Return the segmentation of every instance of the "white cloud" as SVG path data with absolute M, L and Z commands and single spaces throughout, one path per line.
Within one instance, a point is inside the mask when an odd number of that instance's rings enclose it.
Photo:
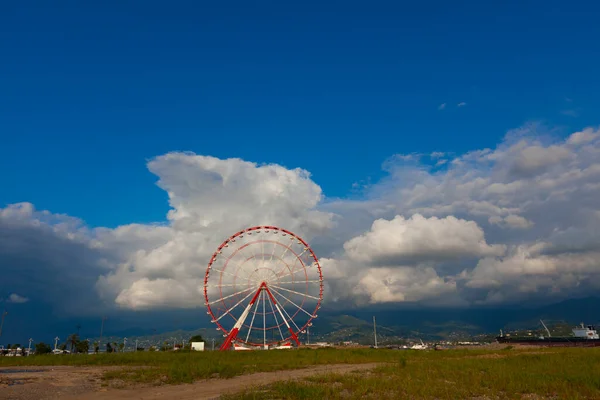
M 518 215 L 510 214 L 505 217 L 503 217 L 496 215 L 489 217 L 488 222 L 491 224 L 495 224 L 504 227 L 508 228 L 521 229 L 526 229 L 532 226 L 533 224 L 532 222 Z
M 368 269 L 356 287 L 356 294 L 367 294 L 370 303 L 411 302 L 419 301 L 456 292 L 456 282 L 452 281 L 446 281 L 438 275 L 434 268 L 428 267 L 421 268 L 401 267 L 395 268 L 378 268 Z
M 28 302 L 29 300 L 28 298 L 15 293 L 13 293 L 8 296 L 7 301 L 8 303 L 12 303 L 19 304 Z
M 598 139 L 600 135 L 600 131 L 596 130 L 592 128 L 586 128 L 588 129 L 571 134 L 567 140 L 567 144 L 575 146 L 586 144 L 594 141 Z
M 600 287 L 600 264 L 599 259 L 600 251 L 596 250 L 580 253 L 544 254 L 544 249 L 550 245 L 546 243 L 538 243 L 533 245 L 523 245 L 515 246 L 507 257 L 499 258 L 487 258 L 480 260 L 474 270 L 465 275 L 465 283 L 468 288 L 485 289 L 487 297 L 482 302 L 492 303 L 503 302 L 508 299 L 519 300 L 536 295 L 548 296 L 569 295 L 584 291 L 597 291 Z
M 438 106 L 438 110 L 443 110 L 445 109 L 447 104 L 445 103 L 443 103 Z
M 457 107 L 463 107 L 467 105 L 467 103 L 465 102 L 459 102 L 457 105 Z
M 197 289 L 201 287 L 203 283 L 199 278 L 192 282 L 188 282 L 171 278 L 170 279 L 160 278 L 151 280 L 148 278 L 142 278 L 133 282 L 131 286 L 121 291 L 115 299 L 116 303 L 125 307 L 133 309 L 160 308 L 172 306 L 181 307 L 193 307 L 198 305 L 201 292 Z
M 56 304 L 62 312 L 81 313 L 108 307 L 135 309 L 200 306 L 202 279 L 210 255 L 223 240 L 236 231 L 254 225 L 274 224 L 284 227 L 307 239 L 321 257 L 326 284 L 326 301 L 345 305 L 405 301 L 461 304 L 507 302 L 533 296 L 572 296 L 600 287 L 600 234 L 597 229 L 600 212 L 600 130 L 591 127 L 562 138 L 540 126 L 530 125 L 510 132 L 495 148 L 475 150 L 455 157 L 440 153 L 398 155 L 384 163 L 388 177 L 365 188 L 363 200 L 327 200 L 307 171 L 274 165 L 260 165 L 237 159 L 222 159 L 185 153 L 171 153 L 152 159 L 147 166 L 159 178 L 158 185 L 168 193 L 170 206 L 165 224 L 129 224 L 115 228 L 90 228 L 77 218 L 38 210 L 27 202 L 0 208 L 0 265 L 6 285 L 17 293 L 28 293 L 32 300 Z M 432 165 L 431 159 L 447 161 L 442 169 Z
M 100 278 L 98 288 L 108 296 L 114 296 L 117 305 L 135 309 L 172 306 L 191 307 L 199 304 L 198 298 L 203 282 L 203 273 L 210 257 L 221 242 L 237 231 L 256 225 L 278 225 L 294 232 L 307 239 L 327 231 L 333 226 L 333 214 L 315 209 L 322 200 L 321 188 L 312 181 L 308 172 L 300 169 L 289 170 L 277 165 L 259 165 L 238 159 L 221 160 L 216 158 L 180 153 L 171 153 L 149 161 L 149 169 L 159 177 L 158 185 L 168 193 L 172 208 L 167 216 L 171 225 L 153 238 L 154 247 L 137 248 L 111 273 Z M 139 227 L 136 236 L 141 243 L 149 240 L 147 230 L 139 237 Z
M 379 219 L 374 222 L 370 231 L 363 235 L 354 238 L 344 244 L 344 249 L 351 260 L 369 264 L 377 265 L 393 263 L 400 264 L 407 261 L 442 261 L 465 257 L 481 257 L 491 255 L 501 255 L 504 251 L 504 246 L 488 245 L 485 240 L 483 231 L 474 221 L 468 221 L 450 216 L 443 218 L 432 217 L 426 218 L 419 214 L 415 214 L 407 220 L 402 216 L 397 216 L 392 220 Z
M 506 256 L 484 256 L 478 263 L 462 262 L 463 272 L 472 278 L 470 285 L 464 288 L 459 284 L 460 295 L 472 302 L 503 302 L 521 299 L 520 294 L 567 297 L 574 294 L 586 293 L 600 278 L 600 265 L 594 261 L 596 252 L 600 251 L 600 237 L 593 223 L 600 209 L 600 135 L 597 129 L 589 128 L 560 139 L 547 134 L 534 124 L 508 133 L 505 139 L 497 148 L 473 151 L 453 159 L 446 170 L 437 171 L 426 166 L 387 165 L 391 176 L 372 188 L 380 202 L 396 205 L 385 218 L 392 218 L 394 214 L 411 215 L 418 213 L 425 217 L 444 218 L 450 216 L 474 221 L 485 231 L 487 242 L 506 245 L 512 251 Z M 428 263 L 441 276 L 451 280 L 455 275 L 458 264 L 450 268 L 442 262 Z M 520 258 L 518 249 L 536 249 L 539 243 L 544 243 L 547 254 Z M 563 262 L 567 267 L 556 269 L 556 274 L 547 274 L 540 264 L 556 266 Z M 486 280 L 500 283 L 496 288 L 480 286 Z M 499 272 L 507 269 L 517 271 L 514 275 Z M 584 263 L 588 269 L 579 268 Z

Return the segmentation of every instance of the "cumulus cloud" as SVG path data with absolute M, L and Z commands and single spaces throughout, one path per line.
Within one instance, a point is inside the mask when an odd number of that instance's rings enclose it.
M 193 307 L 199 304 L 205 269 L 210 257 L 221 242 L 237 231 L 256 225 L 281 225 L 307 239 L 327 231 L 332 227 L 333 214 L 315 209 L 323 197 L 320 187 L 311 180 L 308 172 L 301 169 L 290 170 L 278 165 L 259 165 L 238 159 L 225 160 L 187 153 L 172 153 L 152 159 L 148 165 L 150 171 L 159 177 L 158 185 L 168 193 L 171 209 L 167 215 L 169 226 L 153 233 L 152 245 L 141 248 L 137 246 L 115 270 L 99 279 L 98 288 L 107 296 L 114 297 L 117 304 L 124 307 L 138 309 L 157 307 Z M 150 232 L 136 228 L 135 234 L 140 243 L 148 242 Z
M 488 303 L 501 303 L 511 299 L 512 301 L 525 299 L 533 295 L 548 297 L 564 297 L 578 292 L 589 293 L 597 292 L 600 287 L 600 266 L 599 259 L 600 253 L 597 249 L 590 251 L 573 253 L 569 252 L 554 254 L 544 254 L 544 249 L 552 245 L 546 243 L 514 246 L 509 255 L 501 258 L 485 258 L 479 261 L 475 269 L 464 275 L 466 287 L 477 289 L 484 289 L 485 297 L 481 302 Z
M 31 302 L 39 301 L 60 305 L 62 312 L 81 313 L 113 306 L 134 310 L 176 307 L 196 307 L 202 304 L 201 288 L 208 259 L 219 244 L 236 231 L 255 225 L 279 225 L 307 239 L 322 259 L 326 291 L 325 304 L 353 305 L 394 302 L 415 302 L 453 304 L 498 303 L 534 297 L 564 297 L 598 290 L 600 278 L 600 231 L 600 131 L 592 127 L 563 137 L 538 125 L 528 125 L 508 133 L 495 148 L 475 150 L 455 157 L 439 152 L 429 154 L 396 156 L 385 162 L 387 177 L 364 188 L 361 199 L 327 199 L 307 171 L 268 164 L 262 165 L 238 159 L 221 159 L 189 153 L 169 153 L 150 160 L 147 168 L 158 177 L 158 186 L 167 192 L 170 206 L 164 222 L 153 224 L 131 224 L 113 228 L 88 228 L 83 220 L 39 210 L 27 202 L 0 208 L 0 262 L 5 282 L 16 293 L 26 293 Z
M 600 207 L 600 143 L 598 129 L 589 128 L 561 139 L 545 132 L 539 126 L 531 125 L 508 133 L 503 142 L 494 149 L 476 150 L 453 159 L 446 170 L 438 171 L 424 165 L 407 168 L 405 164 L 388 166 L 391 176 L 373 188 L 373 194 L 382 202 L 395 205 L 386 218 L 391 219 L 394 214 L 444 218 L 453 217 L 474 221 L 486 234 L 487 242 L 506 246 L 507 254 L 485 255 L 476 263 L 463 262 L 463 275 L 454 274 L 458 265 L 450 269 L 440 262 L 429 265 L 448 279 L 456 278 L 463 297 L 478 302 L 502 302 L 519 299 L 518 293 L 542 296 L 552 295 L 567 297 L 582 290 L 589 290 L 600 275 L 600 264 L 596 261 L 595 252 L 600 250 L 600 239 L 593 224 Z M 523 256 L 525 249 L 531 254 L 532 249 L 536 249 L 543 243 L 544 254 Z M 546 269 L 533 267 L 541 264 L 554 267 L 565 265 L 549 275 Z M 378 239 L 379 253 L 385 255 L 389 249 Z M 367 236 L 356 238 L 353 243 L 368 243 Z M 503 283 L 498 286 L 489 286 L 490 282 Z M 394 249 L 402 249 L 397 242 Z M 413 244 L 412 249 L 420 248 Z
M 107 262 L 113 255 L 94 248 L 90 244 L 90 230 L 86 228 L 82 221 L 68 216 L 37 210 L 29 203 L 18 203 L 0 209 L 0 269 L 2 273 L 2 285 L 15 293 L 28 293 L 29 300 L 41 302 L 58 306 L 63 314 L 76 314 L 86 312 L 93 305 L 97 308 L 103 307 L 93 295 L 93 289 L 97 278 L 107 271 Z
M 485 240 L 483 230 L 474 222 L 456 218 L 452 216 L 441 218 L 434 217 L 426 218 L 419 214 L 414 214 L 411 218 L 407 219 L 399 215 L 392 220 L 379 219 L 374 222 L 370 231 L 363 235 L 354 238 L 344 244 L 344 249 L 351 260 L 375 265 L 400 264 L 410 261 L 414 262 L 448 260 L 464 257 L 481 257 L 491 255 L 502 255 L 504 251 L 503 246 L 488 245 Z
M 463 107 L 467 105 L 467 103 L 465 102 L 459 102 L 457 105 L 457 107 Z
M 362 293 L 367 295 L 370 303 L 406 302 L 407 301 L 415 302 L 435 297 L 447 295 L 456 291 L 456 282 L 450 280 L 446 280 L 438 275 L 435 269 L 430 267 L 417 268 L 409 267 L 397 267 L 395 268 L 385 268 L 369 269 L 359 281 L 357 287 L 357 295 Z

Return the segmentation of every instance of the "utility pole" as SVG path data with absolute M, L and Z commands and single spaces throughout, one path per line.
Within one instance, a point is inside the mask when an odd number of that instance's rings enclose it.
M 125 338 L 124 336 L 123 343 L 123 352 L 127 351 L 125 349 L 125 348 L 127 340 L 126 336 Z
M 212 339 L 212 351 L 214 351 L 215 344 L 215 340 L 213 337 Z
M 102 345 L 102 341 L 103 331 L 104 323 L 107 318 L 108 317 L 104 316 L 102 318 L 101 328 L 100 332 L 99 345 L 98 343 L 100 350 Z
M 376 325 L 376 320 L 374 315 L 373 317 L 373 322 L 374 334 L 374 338 L 375 348 L 378 348 L 377 340 Z
M 33 341 L 33 340 L 31 337 L 29 340 L 28 355 L 30 354 L 31 350 L 31 345 Z
M 2 334 L 2 332 L 3 326 L 5 317 L 8 313 L 5 309 L 2 314 L 0 325 L 0 338 Z
M 55 337 L 55 339 L 54 350 L 58 349 L 57 348 L 57 344 L 59 339 L 59 337 Z
M 77 333 L 78 338 L 80 334 L 80 331 L 81 325 L 79 324 L 76 325 Z
M 307 344 L 310 345 L 310 334 L 308 326 L 307 329 Z
M 138 346 L 138 340 L 136 337 L 135 346 L 135 352 L 137 352 Z

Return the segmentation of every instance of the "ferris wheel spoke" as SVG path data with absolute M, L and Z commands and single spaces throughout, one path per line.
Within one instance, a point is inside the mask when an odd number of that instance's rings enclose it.
M 280 257 L 280 259 L 284 260 L 283 259 L 283 258 L 288 250 L 291 250 L 291 245 L 289 246 L 285 246 L 285 249 Z
M 261 249 L 262 261 L 262 265 L 265 265 L 265 259 L 264 244 L 264 240 L 261 240 Z M 262 235 L 262 232 L 261 233 Z
M 277 245 L 277 242 L 275 242 L 274 245 L 273 250 L 270 257 L 269 262 L 272 262 L 272 260 L 274 256 Z
M 280 275 L 276 275 L 280 278 L 285 278 L 289 276 L 294 277 L 292 276 L 303 270 L 296 270 L 292 269 L 292 270 L 287 273 L 287 274 L 279 276 Z M 283 270 L 279 273 L 284 272 L 285 272 L 285 270 Z
M 252 259 L 252 263 L 253 263 L 255 269 L 258 269 L 259 265 L 257 264 L 256 253 L 254 250 L 250 250 L 250 248 L 249 244 L 246 248 L 251 255 L 249 258 L 250 259 Z
M 282 290 L 295 294 L 305 297 L 312 298 L 310 299 L 321 300 L 319 299 L 321 298 L 317 297 L 303 293 L 288 289 L 272 284 L 270 284 L 270 287 L 274 287 L 278 289 Z
M 295 281 L 279 281 L 275 282 L 279 285 L 286 284 L 296 284 L 315 283 L 321 283 L 321 280 L 297 280 Z
M 204 287 L 209 288 L 215 288 L 228 287 L 243 286 L 243 285 L 238 283 L 236 284 L 221 284 L 207 285 Z
M 292 263 L 292 268 L 287 274 L 279 276 L 281 278 L 287 277 L 288 276 L 292 276 L 297 273 L 303 271 L 304 271 L 305 268 L 308 269 L 308 267 L 304 266 L 304 268 L 298 269 L 295 266 L 295 262 L 293 265 Z M 282 269 L 280 273 L 280 274 L 286 271 Z
M 315 315 L 312 314 L 307 311 L 300 306 L 299 306 L 294 302 L 290 299 L 282 294 L 276 290 L 272 288 L 271 290 L 290 303 L 296 307 L 307 315 L 312 318 L 315 318 Z
M 294 270 L 296 263 L 300 260 L 301 262 L 301 258 L 304 253 L 308 250 L 308 247 L 305 247 L 303 251 L 298 255 L 297 254 L 294 258 L 294 262 L 290 265 L 292 266 L 292 271 Z M 279 272 L 277 272 L 277 275 L 285 271 L 285 268 L 281 268 Z
M 234 277 L 237 278 L 238 276 L 227 271 L 221 270 L 214 268 L 212 268 L 212 270 L 220 273 L 229 275 Z M 261 283 L 255 280 L 251 280 L 258 284 Z
M 277 326 L 283 342 L 285 339 L 282 333 L 281 328 L 276 315 L 275 310 L 273 306 L 273 303 L 270 297 L 268 297 L 268 298 L 273 315 Z M 282 317 L 283 319 L 283 314 Z M 284 322 L 286 321 L 281 321 Z
M 252 255 L 248 256 L 248 254 L 243 250 L 246 250 L 246 248 L 242 249 L 241 248 L 239 252 L 240 253 L 236 254 L 236 258 L 238 258 L 237 256 L 238 254 L 241 256 L 241 260 L 236 263 L 236 268 L 237 266 L 238 270 L 242 269 L 245 263 L 249 261 L 248 260 L 252 258 Z
M 249 328 L 246 338 L 246 342 L 248 342 L 250 335 L 254 322 L 257 312 L 259 303 L 259 301 L 257 301 L 255 306 L 254 311 Z
M 314 263 L 307 266 L 306 266 L 302 269 L 294 269 L 294 268 L 288 273 L 284 275 L 279 276 L 279 278 L 284 278 L 286 277 L 295 275 L 297 273 L 308 270 L 316 264 Z
M 263 348 L 266 347 L 266 321 L 265 302 L 265 295 L 263 290 L 262 294 L 263 312 Z
M 216 319 L 213 321 L 215 322 L 219 321 L 221 319 L 226 315 L 227 315 L 234 309 L 238 306 L 245 300 L 253 294 L 253 292 L 251 292 L 248 294 L 229 309 L 227 310 L 220 316 Z M 219 301 L 223 299 L 220 299 L 216 301 Z
M 300 333 L 300 329 L 298 326 L 287 312 L 277 301 L 275 297 L 269 288 L 265 287 L 266 292 L 269 296 L 270 301 L 274 304 L 282 319 L 290 333 L 293 340 L 300 346 L 300 343 L 296 334 L 284 316 L 284 311 L 292 323 L 298 330 Z
M 207 304 L 212 305 L 221 301 L 235 296 L 240 294 L 254 289 L 255 288 L 247 288 L 240 291 L 236 292 L 232 294 L 218 299 Z
M 238 269 L 235 271 L 243 271 L 244 274 L 245 275 L 240 278 L 244 279 L 249 279 L 251 275 L 247 270 L 243 269 L 242 269 L 244 262 L 240 262 L 235 265 L 235 267 Z M 253 281 L 256 283 L 260 283 L 256 280 L 250 280 Z M 237 279 L 237 274 L 236 277 Z
M 282 304 L 279 307 L 282 311 L 287 317 L 287 321 L 291 321 L 291 323 L 295 326 L 298 331 L 300 331 L 300 329 L 293 319 Z M 279 293 L 279 295 L 284 298 L 286 297 L 284 296 L 283 296 Z M 278 292 L 273 289 L 272 290 L 277 293 L 278 293 Z M 289 325 L 288 323 L 288 327 L 289 329 Z M 289 299 L 285 299 L 288 300 L 289 302 Z

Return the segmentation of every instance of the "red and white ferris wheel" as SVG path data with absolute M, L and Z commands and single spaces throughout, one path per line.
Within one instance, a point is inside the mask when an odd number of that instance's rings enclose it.
M 317 316 L 323 297 L 323 278 L 320 264 L 314 252 L 304 240 L 290 231 L 273 226 L 255 226 L 236 233 L 221 244 L 211 258 L 204 278 L 204 295 L 208 313 L 225 338 L 220 350 L 232 349 L 241 350 L 263 348 L 290 348 L 293 342 L 300 346 L 298 336 L 305 333 Z

